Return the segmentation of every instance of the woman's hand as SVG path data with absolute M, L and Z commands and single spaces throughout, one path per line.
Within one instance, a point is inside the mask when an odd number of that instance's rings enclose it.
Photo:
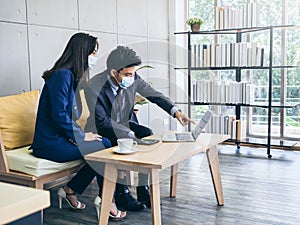
M 101 136 L 97 134 L 91 133 L 93 132 L 87 132 L 89 133 L 85 133 L 85 136 L 84 141 L 93 141 L 97 140 L 100 141 L 102 140 L 102 136 Z

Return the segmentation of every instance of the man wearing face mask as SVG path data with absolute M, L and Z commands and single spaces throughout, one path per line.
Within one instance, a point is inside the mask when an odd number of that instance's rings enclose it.
M 141 138 L 152 135 L 152 131 L 147 127 L 138 124 L 137 116 L 133 113 L 135 97 L 137 92 L 151 102 L 156 104 L 165 111 L 177 119 L 184 126 L 188 124 L 191 120 L 177 108 L 173 102 L 161 93 L 155 90 L 136 73 L 138 66 L 141 65 L 141 59 L 134 50 L 124 46 L 119 46 L 109 54 L 106 62 L 107 66 L 106 70 L 90 79 L 88 86 L 85 90 L 86 99 L 90 111 L 90 115 L 88 119 L 86 129 L 91 132 L 97 132 L 104 137 L 108 138 L 113 146 L 117 146 L 117 138 Z M 148 181 L 148 174 L 139 173 L 139 185 L 137 188 L 137 201 L 132 197 L 126 183 L 126 179 L 119 176 L 116 188 L 115 200 L 118 208 L 122 210 L 135 211 L 143 209 L 145 205 L 151 208 Z

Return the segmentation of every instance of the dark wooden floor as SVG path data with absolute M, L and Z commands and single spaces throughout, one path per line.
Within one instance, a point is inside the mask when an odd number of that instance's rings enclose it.
M 220 154 L 221 174 L 223 182 L 223 188 L 225 199 L 225 204 L 223 207 L 217 206 L 212 184 L 204 154 L 197 155 L 180 165 L 177 198 L 169 198 L 169 170 L 162 171 L 161 177 L 162 225 L 200 225 L 204 224 L 229 225 L 295 225 L 300 224 L 300 152 L 277 151 L 272 150 L 273 159 L 267 159 L 265 149 L 257 149 L 242 147 L 240 155 L 235 154 L 235 146 L 220 146 L 219 149 Z M 58 210 L 58 202 L 56 192 L 58 188 L 51 189 L 51 207 L 44 211 L 44 225 L 70 225 L 97 224 L 96 212 L 93 206 L 93 200 L 97 192 L 97 185 L 94 181 L 79 199 L 87 204 L 87 208 L 82 211 L 74 211 L 69 209 L 65 203 L 62 210 Z M 139 212 L 128 212 L 125 220 L 121 222 L 111 222 L 108 224 L 129 225 L 152 225 L 150 208 Z M 134 187 L 131 191 L 135 194 Z

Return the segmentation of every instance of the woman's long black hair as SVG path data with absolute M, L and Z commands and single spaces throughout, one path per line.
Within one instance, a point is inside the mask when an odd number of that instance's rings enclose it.
M 42 77 L 46 80 L 51 76 L 53 72 L 59 69 L 66 68 L 71 69 L 75 77 L 75 79 L 78 83 L 84 76 L 88 76 L 88 73 L 85 73 L 88 68 L 88 56 L 93 53 L 95 49 L 98 49 L 98 45 L 97 38 L 85 33 L 75 33 L 70 39 L 63 53 L 60 58 L 59 58 L 51 69 L 44 72 Z

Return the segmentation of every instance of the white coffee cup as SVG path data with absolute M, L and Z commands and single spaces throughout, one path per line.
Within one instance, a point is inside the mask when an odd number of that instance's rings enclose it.
M 122 138 L 117 140 L 119 149 L 119 151 L 125 151 L 132 150 L 136 147 L 137 143 L 137 142 L 132 139 L 128 138 Z

